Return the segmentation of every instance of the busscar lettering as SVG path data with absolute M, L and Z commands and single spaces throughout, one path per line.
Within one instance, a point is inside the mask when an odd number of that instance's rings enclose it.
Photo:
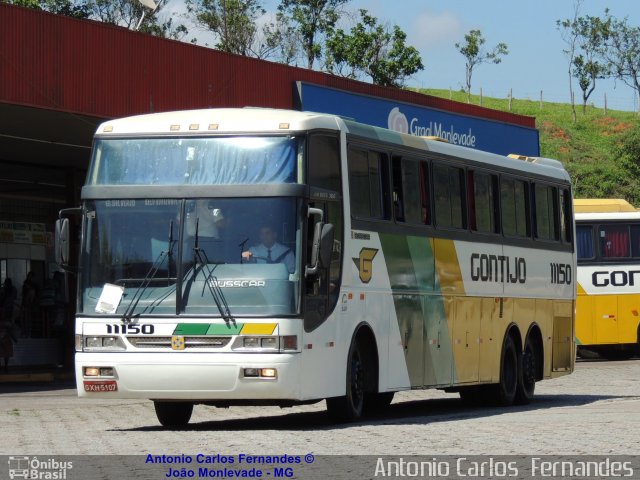
M 511 257 L 503 255 L 473 253 L 470 258 L 471 276 L 471 280 L 476 281 L 502 283 L 519 283 L 523 284 L 526 283 L 526 260 L 521 257 Z

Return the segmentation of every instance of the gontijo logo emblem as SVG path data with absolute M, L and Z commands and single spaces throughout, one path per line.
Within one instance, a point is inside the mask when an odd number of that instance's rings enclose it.
M 388 128 L 394 131 L 407 134 L 409 131 L 409 124 L 406 116 L 402 113 L 400 111 L 398 107 L 394 107 L 389 113 L 388 118 Z
M 352 258 L 359 272 L 359 276 L 360 280 L 364 283 L 369 283 L 372 277 L 372 270 L 373 260 L 377 253 L 378 249 L 364 247 L 360 250 L 359 257 L 355 258 Z

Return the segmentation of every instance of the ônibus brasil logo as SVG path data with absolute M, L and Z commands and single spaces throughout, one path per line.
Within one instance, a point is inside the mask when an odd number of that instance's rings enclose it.
M 43 460 L 36 457 L 22 456 L 9 456 L 8 462 L 9 478 L 12 480 L 20 478 L 27 479 L 39 479 L 62 480 L 67 479 L 67 470 L 73 469 L 73 462 L 69 461 L 60 461 L 53 458 L 48 458 Z
M 389 113 L 388 118 L 388 128 L 394 131 L 407 134 L 409 131 L 409 123 L 407 118 L 405 114 L 401 113 L 398 107 L 394 107 Z

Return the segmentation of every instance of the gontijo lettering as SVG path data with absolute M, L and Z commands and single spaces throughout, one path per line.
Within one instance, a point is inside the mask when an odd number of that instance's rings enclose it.
M 473 281 L 509 283 L 526 283 L 526 260 L 521 257 L 514 257 L 512 260 L 509 256 L 499 255 L 473 253 L 470 258 L 471 270 L 471 277 Z

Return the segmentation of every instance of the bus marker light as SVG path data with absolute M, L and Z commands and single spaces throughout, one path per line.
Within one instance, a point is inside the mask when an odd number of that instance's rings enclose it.
M 348 299 L 351 300 L 353 299 L 353 295 L 350 291 L 350 293 L 348 293 Z
M 109 125 L 104 127 L 103 132 L 108 133 L 112 132 L 113 130 L 113 126 L 111 125 Z
M 85 367 L 84 370 L 84 376 L 88 376 L 86 377 L 93 376 L 99 376 L 100 374 L 100 369 L 97 367 Z
M 289 123 L 280 123 L 279 125 L 279 129 L 289 129 L 290 125 Z
M 260 370 L 260 375 L 261 377 L 272 378 L 276 378 L 277 376 L 277 372 L 275 368 L 263 368 L 261 369 Z
M 365 295 L 364 293 L 360 293 L 360 300 L 365 300 Z
M 313 344 L 310 343 L 304 346 L 306 347 L 304 348 L 308 349 L 312 349 L 313 345 Z
M 637 316 L 638 316 L 638 310 L 634 309 L 631 311 L 632 315 Z
M 83 383 L 85 392 L 113 392 L 117 391 L 117 382 L 114 380 L 90 381 L 85 380 Z
M 199 130 L 199 124 L 190 124 L 189 126 L 189 130 Z
M 180 125 L 178 124 L 174 124 L 170 126 L 170 131 L 179 131 L 180 129 Z
M 283 350 L 297 350 L 297 336 L 295 335 L 287 335 L 281 337 L 283 342 Z
M 213 123 L 208 125 L 208 130 L 218 130 L 219 125 L 217 124 L 213 124 Z

